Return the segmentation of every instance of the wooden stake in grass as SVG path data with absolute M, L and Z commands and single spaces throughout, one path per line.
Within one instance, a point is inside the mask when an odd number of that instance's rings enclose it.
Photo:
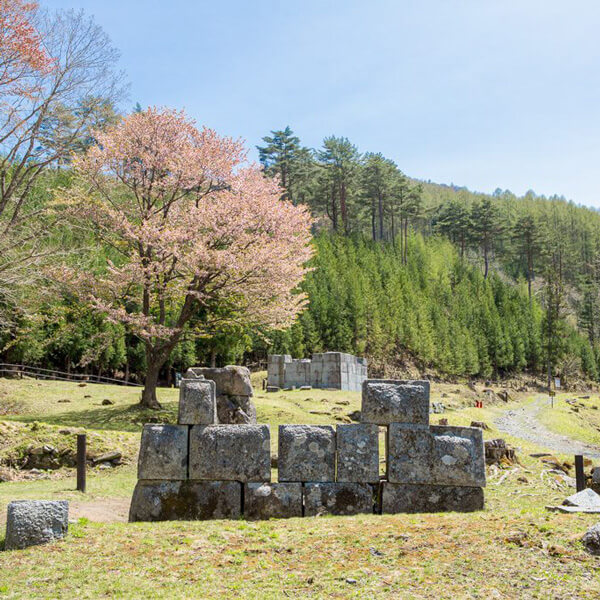
M 575 463 L 576 483 L 576 487 L 577 493 L 585 489 L 586 485 L 584 470 L 583 455 L 575 455 Z
M 77 490 L 85 494 L 86 488 L 86 434 L 77 434 Z

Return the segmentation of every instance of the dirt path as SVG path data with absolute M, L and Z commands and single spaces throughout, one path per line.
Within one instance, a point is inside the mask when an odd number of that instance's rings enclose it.
M 507 411 L 503 416 L 495 421 L 496 426 L 501 430 L 515 437 L 523 439 L 541 446 L 557 454 L 566 454 L 570 455 L 581 454 L 587 457 L 600 457 L 600 448 L 592 445 L 587 444 L 553 432 L 547 429 L 538 419 L 538 414 L 544 403 L 549 400 L 544 396 L 536 398 L 534 402 L 525 405 L 516 409 Z
M 105 498 L 88 501 L 69 500 L 69 520 L 76 520 L 83 517 L 91 521 L 108 523 L 113 522 L 127 522 L 130 502 L 130 498 Z M 4 506 L 0 511 L 0 527 L 4 528 L 6 521 L 6 510 Z

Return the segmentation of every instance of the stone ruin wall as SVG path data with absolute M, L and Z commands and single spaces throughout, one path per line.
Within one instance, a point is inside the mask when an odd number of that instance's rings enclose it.
M 429 381 L 366 380 L 363 385 L 361 423 L 337 425 L 279 425 L 278 460 L 278 482 L 271 482 L 270 426 L 262 424 L 219 424 L 214 382 L 199 377 L 181 381 L 178 425 L 147 424 L 143 429 L 138 467 L 138 479 L 130 509 L 130 521 L 185 520 L 230 518 L 264 519 L 336 514 L 469 511 L 482 509 L 484 503 L 485 469 L 482 431 L 476 428 L 429 425 Z M 384 428 L 386 436 L 385 475 L 379 476 L 379 429 Z
M 316 388 L 328 388 L 349 391 L 361 391 L 363 381 L 367 379 L 367 363 L 366 359 L 339 352 L 314 353 L 311 359 L 294 359 L 289 355 L 268 355 L 267 380 L 268 386 L 282 388 L 287 388 L 309 386 Z

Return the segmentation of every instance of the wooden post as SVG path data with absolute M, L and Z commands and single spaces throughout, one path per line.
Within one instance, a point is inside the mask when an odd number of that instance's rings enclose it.
M 85 493 L 86 489 L 86 434 L 77 434 L 77 490 Z
M 585 489 L 586 485 L 584 470 L 583 457 L 582 455 L 575 455 L 575 465 L 576 483 L 576 487 L 577 493 Z

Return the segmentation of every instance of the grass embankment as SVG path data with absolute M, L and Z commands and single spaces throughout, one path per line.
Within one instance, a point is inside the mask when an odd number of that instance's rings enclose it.
M 489 473 L 485 510 L 481 513 L 338 517 L 327 517 L 250 523 L 237 521 L 145 523 L 134 524 L 79 521 L 64 541 L 23 551 L 0 553 L 0 598 L 93 598 L 104 597 L 201 598 L 206 597 L 297 598 L 596 598 L 600 595 L 599 560 L 585 554 L 578 540 L 585 529 L 598 519 L 593 515 L 565 515 L 545 512 L 544 505 L 561 502 L 572 490 L 558 483 L 539 460 L 528 455 L 544 449 L 516 439 L 508 440 L 518 447 L 522 466 Z M 18 398 L 21 413 L 1 417 L 17 427 L 16 421 L 52 423 L 52 427 L 82 427 L 89 433 L 137 438 L 147 415 L 135 407 L 140 390 L 108 386 L 0 381 L 0 396 Z M 0 484 L 0 513 L 10 500 L 21 498 L 65 498 L 73 501 L 73 509 L 116 503 L 125 511 L 136 479 L 134 463 L 114 469 L 89 473 L 87 495 L 74 492 L 74 477 Z M 260 421 L 270 423 L 276 449 L 277 423 L 342 423 L 360 405 L 360 394 L 312 390 L 267 394 L 258 390 L 255 398 Z M 444 402 L 455 409 L 430 418 L 433 424 L 446 417 L 452 425 L 469 425 L 472 420 L 483 421 L 491 428 L 484 437 L 507 437 L 493 427 L 494 420 L 517 403 L 472 408 L 455 393 L 446 392 Z M 177 391 L 161 389 L 160 396 L 166 407 L 161 419 L 175 421 Z M 104 397 L 116 404 L 102 407 Z M 441 394 L 434 384 L 433 398 Z M 71 403 L 57 403 L 67 397 Z
M 600 398 L 595 395 L 587 395 L 583 396 L 571 394 L 562 394 L 554 400 L 553 407 L 549 401 L 542 404 L 538 415 L 539 421 L 552 431 L 593 445 L 600 446 Z

